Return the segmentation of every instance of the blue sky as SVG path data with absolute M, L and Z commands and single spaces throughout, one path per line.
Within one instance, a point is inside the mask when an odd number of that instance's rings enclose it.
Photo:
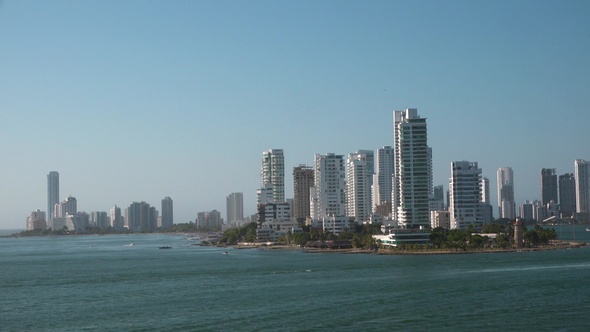
M 590 1 L 100 1 L 0 1 L 0 228 L 25 228 L 25 217 L 35 209 L 46 210 L 46 174 L 54 169 L 60 173 L 60 200 L 72 195 L 78 199 L 79 211 L 106 211 L 116 204 L 124 208 L 134 201 L 145 201 L 160 208 L 160 199 L 169 195 L 174 201 L 176 223 L 193 220 L 199 211 L 219 210 L 225 216 L 225 197 L 232 192 L 244 192 L 245 214 L 254 214 L 262 151 L 277 147 L 285 150 L 287 197 L 292 195 L 292 166 L 312 163 L 314 153 L 344 153 L 392 145 L 392 111 L 417 107 L 420 115 L 428 119 L 429 145 L 433 148 L 434 182 L 448 187 L 451 161 L 477 161 L 492 184 L 491 195 L 496 198 L 496 169 L 510 165 L 514 170 L 516 203 L 540 197 L 540 168 L 556 168 L 559 175 L 573 170 L 574 159 L 590 159 Z

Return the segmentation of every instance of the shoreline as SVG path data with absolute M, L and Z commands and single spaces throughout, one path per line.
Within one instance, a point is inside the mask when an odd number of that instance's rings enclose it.
M 586 242 L 563 241 L 559 241 L 554 244 L 536 247 L 523 248 L 491 249 L 479 249 L 471 250 L 449 249 L 398 249 L 394 248 L 373 250 L 369 249 L 361 249 L 357 248 L 341 249 L 317 248 L 309 248 L 285 245 L 275 245 L 271 246 L 263 245 L 239 245 L 228 245 L 219 247 L 228 247 L 240 250 L 241 249 L 285 250 L 296 250 L 305 253 L 321 253 L 344 254 L 363 254 L 386 255 L 441 255 L 464 254 L 490 254 L 495 253 L 526 252 L 556 250 L 577 249 L 588 246 Z

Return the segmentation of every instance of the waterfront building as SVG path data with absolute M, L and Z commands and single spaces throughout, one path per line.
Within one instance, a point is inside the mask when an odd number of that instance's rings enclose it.
M 394 220 L 404 227 L 426 227 L 430 225 L 429 202 L 429 197 L 431 181 L 429 155 L 427 141 L 427 130 L 426 119 L 419 116 L 416 109 L 407 109 L 400 111 L 394 111 L 394 158 L 395 162 L 392 193 L 392 213 Z
M 174 223 L 173 216 L 173 200 L 169 197 L 165 197 L 161 202 L 161 214 L 160 223 L 158 226 L 164 229 L 168 229 L 173 227 Z
M 387 216 L 390 214 L 392 199 L 392 185 L 394 170 L 394 149 L 390 146 L 385 146 L 377 150 L 375 163 L 376 169 L 373 179 L 372 200 L 372 211 L 377 213 L 378 206 L 386 205 L 390 207 L 388 212 L 383 216 Z
M 314 171 L 312 167 L 304 165 L 300 165 L 293 168 L 294 194 L 292 214 L 297 221 L 302 222 L 307 218 L 311 216 L 310 205 L 310 190 L 314 185 Z
M 503 167 L 498 169 L 497 174 L 498 202 L 499 218 L 515 219 L 515 205 L 514 188 L 513 171 L 511 167 Z
M 232 193 L 226 197 L 226 218 L 227 223 L 231 225 L 235 225 L 244 219 L 243 206 L 243 193 Z
M 285 202 L 284 170 L 284 154 L 282 149 L 271 149 L 263 152 L 261 172 L 261 187 L 264 188 L 269 185 L 272 187 L 273 201 L 277 203 Z
M 542 204 L 543 203 L 539 200 L 532 201 L 533 216 L 533 220 L 540 222 L 547 218 L 547 211 L 546 206 Z
M 586 222 L 590 221 L 589 215 L 590 211 L 590 162 L 585 160 L 577 159 L 575 162 L 575 174 L 576 196 L 576 216 L 579 221 Z
M 75 197 L 71 196 L 70 195 L 67 199 L 61 202 L 56 204 L 54 208 L 54 217 L 65 217 L 67 214 L 74 215 L 77 213 L 77 201 Z
M 46 221 L 50 226 L 54 213 L 55 205 L 59 203 L 59 173 L 56 171 L 51 171 L 47 176 L 47 188 L 48 192 L 47 201 L 47 208 L 46 215 L 47 219 Z
M 542 199 L 541 200 L 544 205 L 546 205 L 551 201 L 557 204 L 558 200 L 558 186 L 557 177 L 555 169 L 550 169 L 542 168 L 541 171 L 541 195 Z
M 127 228 L 134 231 L 144 231 L 142 230 L 152 231 L 157 228 L 158 212 L 155 207 L 152 207 L 147 203 L 143 201 L 141 202 L 135 202 L 131 203 L 129 207 L 125 211 L 125 223 Z
M 345 216 L 345 174 L 344 157 L 341 155 L 336 155 L 332 153 L 324 155 L 316 154 L 314 166 L 314 187 L 310 189 L 311 197 L 311 203 L 310 210 L 313 219 L 319 220 L 323 218 L 331 216 L 340 217 Z
M 106 212 L 104 211 L 92 211 L 90 215 L 90 221 L 89 219 L 90 224 L 101 229 L 108 229 L 110 225 L 110 219 Z
M 421 244 L 423 245 L 429 243 L 430 239 L 430 233 L 428 230 L 418 229 L 392 229 L 389 234 L 383 235 L 371 235 L 375 241 L 380 241 L 384 247 L 396 247 L 408 244 Z
M 368 175 L 371 171 L 367 161 L 366 155 L 363 155 L 357 152 L 349 154 L 347 161 L 347 165 L 346 169 L 347 173 L 346 186 L 346 216 L 353 218 L 360 224 L 368 219 L 371 212 L 370 193 L 371 184 L 368 183 L 368 179 L 373 177 Z
M 491 198 L 490 193 L 490 187 L 489 180 L 487 177 L 483 177 L 481 183 L 482 192 L 482 196 L 481 201 L 486 204 L 491 204 L 490 199 Z
M 223 222 L 220 212 L 216 210 L 214 210 L 207 212 L 197 212 L 196 225 L 198 229 L 221 229 Z
M 483 212 L 483 207 L 481 189 L 481 177 L 482 171 L 478 166 L 478 162 L 459 161 L 451 162 L 451 177 L 449 187 L 450 197 L 449 208 L 451 229 L 462 229 L 466 228 L 470 225 L 477 229 L 481 229 L 484 223 Z
M 568 173 L 559 176 L 559 193 L 560 211 L 563 218 L 571 217 L 575 214 L 576 210 L 576 191 L 575 178 L 573 173 Z
M 26 229 L 29 230 L 45 230 L 47 225 L 46 218 L 46 213 L 37 209 L 36 211 L 32 211 L 28 217 L 27 218 L 26 225 Z
M 110 225 L 113 229 L 117 230 L 121 230 L 124 228 L 124 224 L 123 219 L 121 213 L 121 209 L 115 205 L 114 207 L 110 209 Z

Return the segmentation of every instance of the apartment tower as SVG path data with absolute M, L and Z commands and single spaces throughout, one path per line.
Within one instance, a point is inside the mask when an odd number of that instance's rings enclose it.
M 399 224 L 410 228 L 429 225 L 429 216 L 430 170 L 429 154 L 427 142 L 427 130 L 426 119 L 419 117 L 417 109 L 408 109 L 400 111 L 394 111 L 394 162 L 395 162 L 392 193 L 392 213 L 394 218 Z

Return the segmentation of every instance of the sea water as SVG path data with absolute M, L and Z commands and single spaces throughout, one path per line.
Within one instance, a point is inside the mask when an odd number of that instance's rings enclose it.
M 307 253 L 295 250 L 235 249 L 193 246 L 194 242 L 183 236 L 147 234 L 139 235 L 77 236 L 13 238 L 0 238 L 0 330 L 5 331 L 425 331 L 432 330 L 463 331 L 485 330 L 542 331 L 587 331 L 590 327 L 586 313 L 590 311 L 590 248 L 550 251 L 480 254 L 413 256 L 393 256 L 366 254 L 337 254 Z M 582 228 L 575 235 L 579 238 L 588 237 Z M 165 250 L 159 246 L 173 247 Z

